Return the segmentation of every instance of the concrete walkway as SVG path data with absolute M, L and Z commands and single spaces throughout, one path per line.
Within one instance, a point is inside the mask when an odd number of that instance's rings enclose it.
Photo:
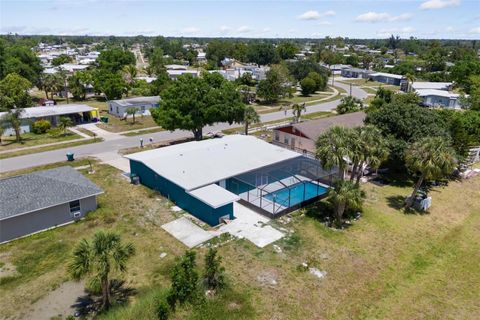
M 91 136 L 89 136 L 89 135 L 82 132 L 76 129 L 75 127 L 70 127 L 72 128 L 68 128 L 68 130 L 84 138 L 91 138 Z
M 106 141 L 120 139 L 124 138 L 120 134 L 107 131 L 98 127 L 95 123 L 89 123 L 85 124 L 82 124 L 77 126 L 83 128 L 92 132 L 98 137 L 102 138 Z

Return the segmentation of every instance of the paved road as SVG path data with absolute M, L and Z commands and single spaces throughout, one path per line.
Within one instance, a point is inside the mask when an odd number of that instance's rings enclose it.
M 94 156 L 101 154 L 115 154 L 118 150 L 138 146 L 140 138 L 143 138 L 146 143 L 151 136 L 155 142 L 173 140 L 192 136 L 190 131 L 177 130 L 172 132 L 166 131 L 116 139 L 104 141 L 99 143 L 90 144 L 38 153 L 0 160 L 0 173 L 10 171 L 23 169 L 35 166 L 64 161 L 66 158 L 65 154 L 72 151 L 76 157 Z M 321 103 L 307 107 L 306 115 L 307 114 L 323 111 L 331 111 L 339 104 L 339 100 L 329 102 Z M 265 122 L 279 120 L 293 116 L 292 111 L 287 109 L 287 114 L 283 111 L 274 112 L 261 115 L 261 121 Z M 204 133 L 215 132 L 230 128 L 242 127 L 238 124 L 229 125 L 226 123 L 220 123 L 204 128 Z M 359 88 L 352 87 L 352 95 L 361 98 L 367 94 Z M 349 85 L 337 83 L 335 85 L 348 91 Z

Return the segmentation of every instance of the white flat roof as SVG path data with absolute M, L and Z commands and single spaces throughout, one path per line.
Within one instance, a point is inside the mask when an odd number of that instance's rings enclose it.
M 67 105 L 47 106 L 42 106 L 26 108 L 25 107 L 23 112 L 20 117 L 24 119 L 32 118 L 36 118 L 52 116 L 58 116 L 62 115 L 78 113 L 83 112 L 89 112 L 95 109 L 87 105 L 79 104 L 65 104 Z M 1 116 L 8 112 L 1 112 L 0 115 Z
M 447 90 L 447 88 L 454 84 L 451 82 L 415 82 L 412 84 L 412 88 L 416 90 L 425 89 L 426 89 Z
M 190 142 L 128 155 L 124 157 L 143 163 L 158 174 L 188 191 L 208 185 L 246 172 L 294 158 L 301 157 L 301 154 L 271 144 L 252 136 L 230 135 L 221 138 Z
M 421 90 L 416 90 L 416 93 L 420 96 L 437 96 L 449 98 L 457 98 L 461 95 L 442 90 L 428 89 L 419 89 Z
M 238 200 L 241 198 L 239 196 L 223 188 L 216 184 L 212 184 L 187 192 L 191 195 L 201 201 L 207 204 L 211 207 L 215 209 Z
M 403 79 L 404 77 L 405 76 L 394 74 L 379 72 L 377 72 L 375 73 L 370 74 L 370 76 L 381 76 L 393 78 L 398 79 Z

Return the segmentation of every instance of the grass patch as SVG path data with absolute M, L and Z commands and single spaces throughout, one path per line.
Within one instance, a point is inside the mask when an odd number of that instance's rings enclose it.
M 392 319 L 478 319 L 480 314 L 478 295 L 480 291 L 480 250 L 480 203 L 477 198 L 480 191 L 480 176 L 464 181 L 449 182 L 448 186 L 435 188 L 430 193 L 434 201 L 429 213 L 422 215 L 405 214 L 392 206 L 390 199 L 407 196 L 411 191 L 411 184 L 374 185 L 369 183 L 362 186 L 367 195 L 361 219 L 347 229 L 340 231 L 326 227 L 319 218 L 326 209 L 321 206 L 313 207 L 310 214 L 300 211 L 293 213 L 292 221 L 282 227 L 292 231 L 291 236 L 277 242 L 284 252 L 276 253 L 271 246 L 258 248 L 246 240 L 236 240 L 219 243 L 218 249 L 223 261 L 231 289 L 199 307 L 181 307 L 172 319 Z M 103 164 L 95 164 L 96 174 L 86 176 L 106 191 L 99 198 L 99 208 L 82 221 L 0 246 L 0 254 L 3 263 L 13 263 L 19 272 L 18 277 L 0 279 L 0 308 L 4 317 L 12 318 L 68 278 L 65 271 L 71 249 L 81 238 L 89 238 L 96 230 L 105 229 L 120 233 L 125 241 L 133 242 L 138 253 L 128 264 L 128 272 L 123 276 L 130 286 L 139 289 L 139 294 L 123 307 L 118 307 L 100 317 L 106 319 L 152 319 L 155 303 L 169 285 L 169 273 L 176 258 L 184 253 L 185 247 L 162 229 L 161 225 L 176 217 L 169 209 L 171 202 L 142 186 L 134 186 L 121 176 L 118 170 Z M 297 267 L 304 262 L 327 273 L 325 278 L 319 279 Z M 205 248 L 197 248 L 199 269 L 202 269 Z M 264 283 L 258 279 L 261 274 L 275 279 L 275 284 Z M 166 257 L 160 258 L 162 252 L 168 253 Z
M 0 154 L 0 159 L 4 159 L 31 154 L 49 151 L 66 148 L 78 146 L 82 145 L 95 143 L 104 141 L 103 139 L 98 137 L 94 139 L 86 139 L 69 143 L 64 143 L 56 145 L 44 146 L 46 147 L 39 146 L 35 148 L 23 150 L 9 152 Z
M 47 133 L 43 134 L 36 134 L 29 132 L 21 135 L 22 139 L 20 142 L 16 142 L 15 136 L 2 137 L 2 143 L 0 146 L 0 151 L 5 151 L 14 150 L 20 148 L 36 146 L 40 146 L 44 144 L 63 142 L 83 138 L 75 133 L 70 132 L 57 136 L 53 136 Z
M 125 136 L 134 136 L 146 134 L 159 132 L 164 131 L 165 131 L 163 128 L 159 127 L 155 128 L 149 129 L 146 130 L 136 131 L 128 132 L 121 135 Z
M 103 122 L 98 123 L 98 126 L 103 129 L 108 131 L 117 133 L 118 132 L 122 132 L 135 130 L 149 128 L 156 128 L 159 126 L 155 122 L 151 116 L 136 117 L 134 124 L 131 118 L 125 120 L 121 120 L 121 119 L 112 115 L 108 115 L 109 120 L 108 123 L 101 123 Z

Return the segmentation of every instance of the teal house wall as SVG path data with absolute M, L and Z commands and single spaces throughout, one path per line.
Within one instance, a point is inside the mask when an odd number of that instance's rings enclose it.
M 140 183 L 159 192 L 172 201 L 178 206 L 196 217 L 212 226 L 218 225 L 221 217 L 228 216 L 230 220 L 234 218 L 233 211 L 233 203 L 228 204 L 217 208 L 213 208 L 190 195 L 182 188 L 165 178 L 159 175 L 141 162 L 130 160 L 130 166 L 131 174 L 137 175 L 140 179 Z

